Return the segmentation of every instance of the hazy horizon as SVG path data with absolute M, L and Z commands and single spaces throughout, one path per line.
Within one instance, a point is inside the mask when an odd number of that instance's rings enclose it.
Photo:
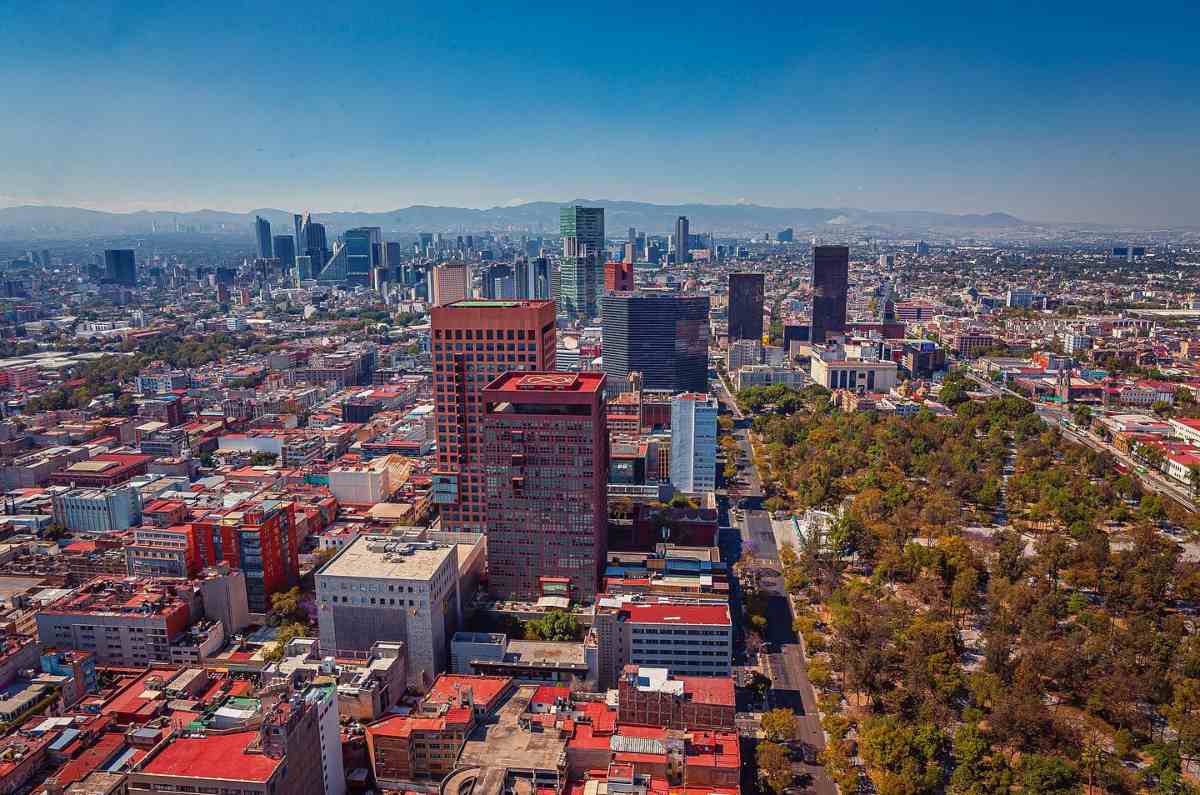
M 1200 112 L 1195 99 L 1200 63 L 1190 38 L 1200 11 L 1182 4 L 1167 14 L 1128 16 L 1103 5 L 1070 3 L 1022 8 L 935 3 L 922 8 L 872 2 L 849 9 L 699 4 L 678 8 L 643 4 L 609 5 L 589 16 L 558 4 L 492 8 L 452 3 L 426 15 L 363 4 L 216 2 L 202 6 L 129 2 L 85 13 L 64 1 L 14 7 L 5 19 L 12 40 L 38 44 L 0 51 L 10 118 L 0 129 L 0 205 L 72 206 L 113 212 L 320 207 L 379 212 L 416 205 L 486 209 L 557 196 L 618 196 L 655 204 L 752 204 L 770 207 L 1011 214 L 1030 221 L 1151 226 L 1195 225 L 1200 154 L 1191 140 Z

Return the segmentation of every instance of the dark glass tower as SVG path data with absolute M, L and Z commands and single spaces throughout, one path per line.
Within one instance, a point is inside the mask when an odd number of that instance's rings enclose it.
M 760 340 L 763 335 L 764 273 L 733 273 L 729 275 L 728 290 L 728 335 L 730 340 Z
M 295 265 L 295 259 L 296 255 L 294 238 L 290 235 L 275 235 L 273 238 L 273 248 L 274 256 L 280 260 L 281 267 L 289 272 Z
M 810 341 L 814 344 L 824 343 L 829 335 L 845 332 L 847 309 L 849 248 L 845 246 L 814 246 L 813 251 L 813 274 L 812 283 L 813 291 Z
M 255 224 L 256 228 L 257 250 L 258 257 L 264 259 L 273 257 L 273 244 L 271 232 L 271 226 L 268 220 L 258 216 L 256 216 Z
M 675 240 L 676 254 L 675 261 L 677 265 L 691 261 L 689 250 L 690 242 L 689 219 L 685 216 L 679 216 L 676 221 L 674 234 Z
M 136 271 L 134 251 L 127 249 L 105 250 L 104 258 L 105 262 L 105 281 L 114 284 L 130 287 L 136 286 Z
M 603 358 L 609 393 L 624 390 L 630 372 L 642 372 L 644 389 L 678 392 L 707 392 L 709 297 L 646 291 L 605 295 L 602 300 Z

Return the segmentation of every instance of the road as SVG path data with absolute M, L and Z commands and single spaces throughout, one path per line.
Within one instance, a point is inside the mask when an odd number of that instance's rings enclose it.
M 1199 509 L 1187 486 L 1177 482 L 1162 473 L 1147 469 L 1142 463 L 1090 432 L 1068 426 L 1069 413 L 1063 407 L 1034 403 L 1035 411 L 1045 423 L 1059 428 L 1066 437 L 1075 442 L 1109 454 L 1126 466 L 1131 474 L 1139 478 L 1144 487 L 1151 491 L 1179 502 L 1190 510 L 1195 511 Z M 1028 398 L 1012 390 L 987 381 L 964 369 L 967 377 L 992 396 L 1013 396 L 1028 401 Z
M 796 739 L 819 751 L 824 749 L 825 741 L 818 717 L 815 692 L 807 673 L 802 645 L 792 627 L 793 616 L 781 575 L 762 577 L 760 585 L 768 597 L 765 660 L 765 673 L 773 682 L 767 697 L 770 706 L 791 708 L 797 715 Z M 767 511 L 747 510 L 741 524 L 743 548 L 765 564 L 765 568 L 782 572 L 775 536 Z M 809 790 L 820 795 L 836 795 L 837 789 L 823 767 L 798 761 L 794 764 L 795 773 L 810 777 Z
M 768 706 L 791 708 L 797 716 L 796 739 L 819 751 L 825 748 L 825 740 L 817 713 L 815 692 L 807 673 L 802 645 L 792 627 L 793 617 L 791 606 L 782 581 L 782 566 L 769 514 L 760 508 L 763 495 L 762 481 L 754 465 L 749 436 L 749 422 L 741 413 L 723 383 L 718 379 L 718 399 L 736 418 L 733 434 L 739 450 L 739 501 L 746 509 L 735 515 L 741 554 L 761 561 L 764 574 L 759 584 L 767 595 L 767 612 L 766 647 L 763 653 L 764 672 L 773 682 L 767 696 Z M 796 761 L 793 766 L 799 780 L 806 783 L 805 789 L 818 795 L 837 795 L 837 788 L 822 766 Z

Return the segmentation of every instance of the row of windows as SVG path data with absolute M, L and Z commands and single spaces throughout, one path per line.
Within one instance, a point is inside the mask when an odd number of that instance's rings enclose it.
M 434 339 L 444 339 L 466 340 L 476 339 L 482 340 L 505 339 L 510 340 L 519 339 L 536 339 L 535 331 L 528 329 L 484 329 L 480 330 L 470 329 L 434 329 Z

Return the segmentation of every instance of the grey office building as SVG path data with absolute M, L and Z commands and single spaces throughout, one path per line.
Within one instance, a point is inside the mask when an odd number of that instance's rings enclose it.
M 705 296 L 649 291 L 606 294 L 602 299 L 603 359 L 607 391 L 611 394 L 624 390 L 630 372 L 641 372 L 645 389 L 679 392 L 707 392 L 709 298 Z
M 728 279 L 728 335 L 730 340 L 761 340 L 763 333 L 764 273 L 731 273 Z
M 825 342 L 829 335 L 843 333 L 846 327 L 848 282 L 848 267 L 849 249 L 845 246 L 814 246 L 813 254 L 811 342 L 816 345 Z
M 259 258 L 267 259 L 273 257 L 273 244 L 271 232 L 271 225 L 267 220 L 257 215 L 255 221 L 257 244 L 257 254 Z

